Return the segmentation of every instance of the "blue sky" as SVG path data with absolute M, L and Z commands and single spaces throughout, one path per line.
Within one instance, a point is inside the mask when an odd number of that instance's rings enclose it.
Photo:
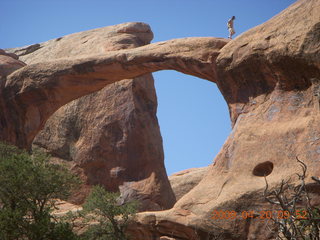
M 226 21 L 232 16 L 236 15 L 235 26 L 236 36 L 266 21 L 296 1 L 292 0 L 163 0 L 47 0 L 0 0 L 0 48 L 8 48 L 34 44 L 73 33 L 126 22 L 146 22 L 150 25 L 154 33 L 154 42 L 167 40 L 176 38 L 202 36 L 227 37 Z M 158 110 L 158 117 L 164 144 L 165 162 L 168 174 L 189 168 L 206 166 L 210 164 L 219 151 L 231 130 L 228 110 L 225 102 L 215 84 L 198 78 L 171 71 L 161 71 L 154 74 L 159 105 Z

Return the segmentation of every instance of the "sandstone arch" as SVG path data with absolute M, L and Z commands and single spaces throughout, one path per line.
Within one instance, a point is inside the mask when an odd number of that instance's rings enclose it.
M 309 175 L 319 176 L 320 136 L 319 124 L 320 120 L 318 97 L 314 95 L 313 79 L 320 79 L 319 38 L 320 7 L 319 0 L 300 0 L 272 19 L 240 36 L 223 47 L 215 63 L 215 58 L 219 50 L 206 54 L 185 57 L 179 56 L 180 62 L 164 48 L 166 55 L 154 52 L 153 46 L 161 48 L 168 45 L 164 43 L 131 50 L 126 50 L 97 58 L 79 59 L 73 62 L 67 60 L 51 63 L 49 72 L 38 72 L 41 64 L 25 67 L 9 76 L 0 101 L 4 109 L 10 107 L 14 116 L 29 116 L 18 107 L 18 103 L 30 106 L 29 114 L 36 113 L 30 93 L 38 93 L 36 97 L 42 96 L 47 103 L 41 110 L 39 124 L 34 127 L 35 131 L 57 106 L 79 95 L 97 90 L 106 84 L 119 80 L 114 77 L 104 79 L 105 74 L 122 73 L 116 77 L 123 78 L 135 76 L 150 71 L 156 71 L 164 68 L 165 64 L 159 56 L 167 58 L 167 68 L 174 69 L 191 74 L 188 63 L 192 62 L 192 74 L 216 82 L 228 103 L 234 128 L 216 159 L 216 164 L 210 168 L 205 178 L 190 192 L 178 201 L 172 209 L 167 211 L 141 213 L 136 224 L 131 230 L 136 239 L 150 239 L 163 236 L 172 236 L 174 226 L 174 237 L 178 239 L 202 239 L 209 236 L 209 232 L 221 232 L 226 239 L 266 239 L 267 233 L 262 222 L 248 222 L 238 219 L 232 224 L 228 221 L 211 221 L 211 214 L 213 209 L 224 209 L 245 211 L 250 210 L 260 211 L 267 208 L 260 194 L 264 187 L 264 179 L 251 173 L 257 163 L 273 160 L 274 166 L 272 173 L 268 177 L 271 188 L 282 179 L 291 176 L 298 170 L 294 158 L 297 155 L 306 162 L 310 170 Z M 25 119 L 17 119 L 18 125 L 12 125 L 15 119 L 1 119 L 1 124 L 5 123 L 6 127 L 1 139 L 7 139 L 22 146 L 27 146 L 32 134 L 24 132 Z M 72 96 L 66 96 L 64 89 L 72 89 L 74 76 L 78 79 L 79 86 Z M 133 63 L 140 58 L 140 70 L 129 64 L 123 67 L 120 62 Z M 199 49 L 180 48 L 181 53 L 197 53 Z M 95 86 L 91 89 L 88 77 L 91 73 L 94 78 Z M 21 129 L 22 134 L 11 138 L 10 135 Z M 148 52 L 136 52 L 141 49 L 148 50 L 156 55 L 146 55 Z M 314 193 L 316 199 L 319 203 L 319 193 Z M 62 86 L 61 90 L 55 91 L 57 86 Z M 195 39 L 194 46 L 198 46 L 197 40 L 202 39 Z M 53 100 L 60 103 L 50 105 Z M 113 66 L 112 71 L 105 66 Z M 112 57 L 118 61 L 112 63 Z M 212 68 L 217 64 L 216 71 Z M 56 82 L 60 85 L 50 85 Z M 212 46 L 206 50 L 211 51 Z
M 0 139 L 7 141 L 24 148 L 29 148 L 35 136 L 43 127 L 48 118 L 61 106 L 79 97 L 99 90 L 100 97 L 90 95 L 86 100 L 80 100 L 76 103 L 70 103 L 72 107 L 64 107 L 58 116 L 54 115 L 53 125 L 59 126 L 69 119 L 74 122 L 76 110 L 91 103 L 95 105 L 96 113 L 90 118 L 90 114 L 83 113 L 82 117 L 88 122 L 96 122 L 99 126 L 95 131 L 103 133 L 92 137 L 91 133 L 93 128 L 82 127 L 82 138 L 77 137 L 64 140 L 70 141 L 68 148 L 78 149 L 72 159 L 71 167 L 85 182 L 72 198 L 72 202 L 81 203 L 90 190 L 90 186 L 96 184 L 102 184 L 109 190 L 115 190 L 119 188 L 124 200 L 139 199 L 142 204 L 142 209 L 147 210 L 167 209 L 172 207 L 175 202 L 175 198 L 170 186 L 166 173 L 163 161 L 163 153 L 160 134 L 155 115 L 156 103 L 156 98 L 151 86 L 144 90 L 149 96 L 139 98 L 137 90 L 128 90 L 122 91 L 111 83 L 124 79 L 127 84 L 119 83 L 124 89 L 134 88 L 142 90 L 141 84 L 146 84 L 152 86 L 153 78 L 145 73 L 166 69 L 175 69 L 182 72 L 215 81 L 215 60 L 221 47 L 226 44 L 228 40 L 213 38 L 191 38 L 174 40 L 137 47 L 151 40 L 152 33 L 148 25 L 140 23 L 129 23 L 110 27 L 112 33 L 108 28 L 99 30 L 103 37 L 99 40 L 93 30 L 49 41 L 50 43 L 37 44 L 36 48 L 32 46 L 15 50 L 29 65 L 13 73 L 2 81 L 2 93 L 0 97 L 1 109 L 0 122 L 4 124 L 0 129 Z M 118 95 L 118 101 L 128 100 L 125 110 L 121 113 L 122 106 L 117 106 L 119 114 L 113 115 L 109 111 L 99 112 L 98 108 L 102 108 L 111 103 L 103 104 L 108 98 L 108 94 Z M 51 140 L 37 142 L 43 147 L 50 152 L 56 143 L 51 136 L 60 129 L 50 128 L 44 136 Z M 86 35 L 95 39 L 95 43 L 82 50 L 74 50 L 73 44 L 76 40 L 82 42 Z M 88 53 L 94 54 L 101 53 L 100 45 L 108 47 L 105 54 L 87 56 Z M 148 121 L 147 128 L 131 127 L 127 125 L 141 125 L 144 121 Z M 112 128 L 108 134 L 115 138 L 108 139 L 104 134 L 105 127 Z M 152 109 L 144 111 L 143 107 L 131 106 L 139 104 Z M 94 118 L 107 119 L 102 124 Z M 140 114 L 129 121 L 124 119 Z M 74 58 L 75 52 L 83 57 Z M 109 147 L 119 144 L 124 147 Z M 70 159 L 62 157 L 64 163 Z M 108 117 L 117 119 L 109 122 Z M 133 81 L 129 79 L 142 75 Z M 131 44 L 118 44 L 119 41 Z M 109 84 L 109 90 L 103 88 Z M 100 102 L 94 102 L 89 99 L 95 99 Z M 65 114 L 67 119 L 61 119 Z M 151 99 L 150 103 L 143 102 Z M 132 49 L 121 50 L 127 47 Z
M 212 220 L 212 210 L 235 210 L 239 213 L 249 210 L 257 212 L 271 208 L 263 199 L 264 181 L 261 177 L 254 175 L 252 171 L 258 164 L 269 161 L 274 164 L 272 171 L 268 177 L 268 182 L 274 187 L 283 180 L 293 176 L 300 170 L 295 158 L 298 155 L 308 166 L 308 184 L 312 184 L 311 176 L 319 176 L 320 146 L 320 114 L 317 97 L 313 89 L 318 88 L 314 79 L 320 79 L 320 43 L 319 39 L 320 27 L 320 0 L 299 0 L 267 22 L 244 33 L 222 48 L 217 59 L 217 85 L 228 103 L 233 129 L 215 160 L 215 164 L 209 168 L 208 172 L 198 185 L 179 200 L 172 209 L 163 212 L 141 213 L 131 233 L 140 236 L 133 239 L 150 239 L 154 236 L 169 236 L 175 228 L 174 239 L 205 239 L 211 236 L 218 236 L 223 239 L 272 239 L 276 237 L 268 229 L 263 221 L 257 220 L 246 221 L 240 218 L 233 221 L 229 219 Z M 311 194 L 315 204 L 319 204 L 319 188 Z
M 3 139 L 22 147 L 29 147 L 36 134 L 41 128 L 50 115 L 63 105 L 79 97 L 99 90 L 108 84 L 125 79 L 136 77 L 146 73 L 168 69 L 175 70 L 209 80 L 209 81 L 216 82 L 216 73 L 215 60 L 218 55 L 219 51 L 229 40 L 214 38 L 186 38 L 151 44 L 137 48 L 112 52 L 104 56 L 92 56 L 73 60 L 63 59 L 56 61 L 44 63 L 31 64 L 16 71 L 9 75 L 2 89 L 3 105 L 11 113 L 6 115 L 4 120 L 8 126 L 1 135 Z M 10 116 L 15 116 L 14 122 L 10 117 Z M 35 104 L 41 100 L 41 105 Z

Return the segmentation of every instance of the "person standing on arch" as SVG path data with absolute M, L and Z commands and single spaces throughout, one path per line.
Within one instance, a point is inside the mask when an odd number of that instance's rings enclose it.
M 235 16 L 232 16 L 232 18 L 228 20 L 227 26 L 228 26 L 229 33 L 229 37 L 227 38 L 232 39 L 232 37 L 235 33 L 233 21 L 235 20 Z

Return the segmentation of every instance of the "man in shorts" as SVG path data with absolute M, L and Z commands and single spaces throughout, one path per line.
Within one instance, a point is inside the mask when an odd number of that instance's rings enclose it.
M 235 16 L 232 16 L 232 18 L 228 20 L 227 26 L 228 26 L 229 33 L 229 37 L 227 38 L 232 39 L 232 37 L 235 33 L 234 27 L 233 24 L 234 19 L 235 21 Z

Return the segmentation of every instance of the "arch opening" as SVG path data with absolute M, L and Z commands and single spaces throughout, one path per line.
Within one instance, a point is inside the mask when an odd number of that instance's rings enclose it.
M 214 83 L 175 71 L 170 71 L 166 70 L 153 73 L 158 101 L 158 108 L 157 115 L 162 136 L 165 159 L 165 165 L 168 175 L 184 170 L 192 168 L 206 167 L 211 164 L 227 138 L 231 131 L 231 126 L 227 104 L 224 99 L 218 88 Z

